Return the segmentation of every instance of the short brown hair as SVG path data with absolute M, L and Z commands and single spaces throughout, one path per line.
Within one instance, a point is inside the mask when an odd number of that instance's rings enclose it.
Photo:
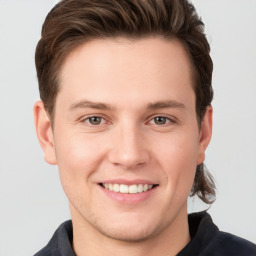
M 87 41 L 99 38 L 112 38 L 120 36 L 127 37 L 131 39 L 138 39 L 153 36 L 160 36 L 166 39 L 177 38 L 182 42 L 188 53 L 192 62 L 195 76 L 194 87 L 196 98 L 196 110 L 199 127 L 204 116 L 207 106 L 211 105 L 213 94 L 212 86 L 211 86 L 213 66 L 211 58 L 209 54 L 210 48 L 204 33 L 204 24 L 198 16 L 193 5 L 186 0 L 71 0 L 62 0 L 53 8 L 47 16 L 43 25 L 42 30 L 41 38 L 37 45 L 35 58 L 40 95 L 46 110 L 53 121 L 55 102 L 59 87 L 59 74 L 63 63 L 66 56 L 76 47 Z M 215 185 L 212 177 L 201 164 L 197 169 L 194 184 L 190 195 L 196 195 L 204 201 L 209 204 L 213 202 L 215 197 Z

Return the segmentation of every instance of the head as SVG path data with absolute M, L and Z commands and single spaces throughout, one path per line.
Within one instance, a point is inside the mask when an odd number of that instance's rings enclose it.
M 154 103 L 154 97 L 162 90 L 164 94 L 168 95 L 168 87 L 159 85 L 159 89 L 154 84 L 142 88 L 136 83 L 140 78 L 138 72 L 132 68 L 133 54 L 140 56 L 140 60 L 149 61 L 156 59 L 162 59 L 158 64 L 144 67 L 143 62 L 137 68 L 142 67 L 141 76 L 145 78 L 140 84 L 147 79 L 147 74 L 155 74 L 157 68 L 167 76 L 166 68 L 165 64 L 177 71 L 173 76 L 180 76 L 171 81 L 177 81 L 182 75 L 177 68 L 180 64 L 189 85 L 187 89 L 191 92 L 187 99 L 183 98 L 184 102 L 190 98 L 194 100 L 192 102 L 199 138 L 202 130 L 207 130 L 211 124 L 211 103 L 213 96 L 211 83 L 213 65 L 209 54 L 210 48 L 204 33 L 204 25 L 197 15 L 192 4 L 185 0 L 110 0 L 106 1 L 98 0 L 93 1 L 85 0 L 63 0 L 55 6 L 47 16 L 42 29 L 42 36 L 37 46 L 36 53 L 36 65 L 39 84 L 40 96 L 53 133 L 52 137 L 58 141 L 58 122 L 64 97 L 68 98 L 72 91 L 72 87 L 76 82 L 71 78 L 72 74 L 79 76 L 83 71 L 77 73 L 76 63 L 80 63 L 80 67 L 87 66 L 87 76 L 80 79 L 87 83 L 87 77 L 93 74 L 99 74 L 95 70 L 98 66 L 101 55 L 103 64 L 100 73 L 102 81 L 106 80 L 106 86 L 99 87 L 97 82 L 85 85 L 85 95 L 87 90 L 89 95 L 93 95 L 96 102 L 104 102 L 105 105 L 97 105 L 97 114 L 100 108 L 105 114 L 111 112 L 104 122 L 117 123 L 115 127 L 120 126 L 113 138 L 125 131 L 123 126 L 121 130 L 121 120 L 125 114 L 130 115 L 123 105 L 126 101 L 114 101 L 118 97 L 126 96 L 134 101 L 134 112 L 137 116 L 137 120 L 142 120 L 142 116 L 146 113 L 139 104 L 136 110 L 136 102 L 140 101 L 134 96 L 136 93 L 145 98 L 145 102 L 151 110 L 158 107 Z M 195 167 L 191 174 L 194 178 L 190 187 L 190 195 L 196 195 L 208 204 L 212 203 L 215 195 L 213 179 L 203 166 L 204 156 L 195 164 L 189 165 Z M 144 146 L 138 146 L 136 153 L 141 159 L 133 159 L 133 163 L 138 161 L 136 168 L 143 168 L 149 162 L 153 162 L 149 158 L 150 153 L 144 153 Z M 66 168 L 61 160 L 62 156 L 60 153 L 58 162 L 58 149 L 54 148 L 57 156 L 55 160 L 48 158 L 48 162 L 59 165 L 60 172 Z M 94 108 L 91 102 L 72 104 L 71 109 L 87 107 Z M 127 170 L 135 168 L 130 162 L 118 165 L 123 174 Z M 102 117 L 93 119 L 84 119 L 83 122 L 92 122 L 96 125 L 109 125 L 106 123 L 102 124 Z M 137 136 L 141 139 L 134 140 L 146 145 L 148 141 L 145 134 L 137 135 L 135 131 L 131 136 Z M 101 148 L 101 143 L 91 133 L 87 139 L 95 140 L 94 150 Z M 127 75 L 125 81 L 130 80 L 131 84 L 127 92 L 128 85 L 122 85 L 124 77 L 120 78 L 121 73 Z M 61 174 L 64 189 L 68 195 L 69 189 L 64 180 L 70 179 Z M 174 90 L 178 90 L 177 95 L 183 95 L 176 87 L 183 88 L 183 81 L 169 92 L 175 94 Z M 104 89 L 113 91 L 116 97 L 112 99 L 108 94 L 104 94 Z M 172 61 L 181 57 L 184 61 L 175 66 Z M 110 158 L 118 155 L 118 149 L 114 148 L 110 154 Z M 167 118 L 154 119 L 154 122 L 166 122 Z M 97 174 L 97 169 L 103 170 L 104 161 L 94 170 Z M 127 65 L 127 74 L 125 69 L 119 70 L 120 64 Z M 167 109 L 166 102 L 157 108 Z M 94 60 L 94 54 L 89 53 L 95 53 L 95 65 L 86 62 Z M 118 160 L 112 160 L 113 165 L 116 169 Z M 73 154 L 81 155 L 74 147 Z M 206 139 L 205 145 L 204 151 L 210 141 Z M 98 97 L 96 92 L 102 93 L 102 98 Z M 99 181 L 98 177 L 92 175 L 93 179 Z M 80 195 L 73 195 L 74 201 Z M 168 55 L 173 63 L 168 63 Z M 112 61 L 104 65 L 106 59 Z M 97 135 L 102 134 L 102 130 L 98 130 Z M 161 143 L 158 146 L 163 148 L 165 144 Z M 108 51 L 113 53 L 112 57 L 108 55 Z M 134 83 L 132 74 L 137 78 Z M 81 93 L 81 87 L 75 89 Z M 179 168 L 188 168 L 179 164 Z M 182 106 L 177 103 L 176 109 Z M 170 147 L 170 158 L 173 151 Z M 121 79 L 113 80 L 113 76 Z M 116 68 L 111 70 L 106 66 Z M 120 82 L 119 88 L 115 83 Z M 158 54 L 159 46 L 162 50 Z M 116 175 L 120 178 L 121 172 Z M 110 100 L 105 103 L 103 99 Z M 104 170 L 101 175 L 105 177 Z M 148 78 L 154 80 L 154 76 Z M 76 208 L 80 207 L 77 202 Z M 164 57 L 165 50 L 167 58 Z M 171 134 L 171 130 L 166 133 Z M 144 50 L 147 54 L 143 55 Z M 156 56 L 152 53 L 156 52 Z

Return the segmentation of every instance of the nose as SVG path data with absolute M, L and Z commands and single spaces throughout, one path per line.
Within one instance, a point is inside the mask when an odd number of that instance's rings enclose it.
M 144 165 L 148 163 L 150 159 L 150 151 L 146 145 L 146 141 L 142 133 L 139 128 L 132 126 L 134 127 L 121 127 L 116 130 L 113 136 L 111 143 L 111 149 L 109 153 L 109 159 L 111 163 L 117 166 L 127 169 L 135 169 Z

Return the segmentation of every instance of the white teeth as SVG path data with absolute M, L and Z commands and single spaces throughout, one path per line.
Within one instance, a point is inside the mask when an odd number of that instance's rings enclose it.
M 113 189 L 114 192 L 119 192 L 119 184 L 114 184 Z
M 145 184 L 143 188 L 144 192 L 148 190 L 148 184 Z
M 120 191 L 118 192 L 123 193 L 128 193 L 129 192 L 129 188 L 128 185 L 121 184 L 120 187 Z
M 129 192 L 130 194 L 134 194 L 138 192 L 138 190 L 137 185 L 130 185 L 129 188 Z
M 104 188 L 105 188 L 111 191 L 122 193 L 127 193 L 133 194 L 145 192 L 153 188 L 153 185 L 151 184 L 135 184 L 131 185 L 119 184 L 105 183 L 103 184 Z
M 141 184 L 139 184 L 138 187 L 138 193 L 140 193 L 144 191 L 143 189 L 143 185 Z
M 145 184 L 143 188 L 144 191 L 148 191 L 148 184 Z

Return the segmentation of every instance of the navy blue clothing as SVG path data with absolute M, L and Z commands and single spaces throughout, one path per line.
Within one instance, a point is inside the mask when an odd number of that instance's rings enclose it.
M 246 240 L 225 232 L 221 232 L 213 222 L 209 214 L 205 212 L 193 213 L 188 216 L 191 240 L 176 256 L 245 256 L 256 256 L 256 245 Z M 72 225 L 72 221 L 66 221 L 57 229 L 47 246 L 33 256 L 76 256 L 72 248 L 73 234 Z

